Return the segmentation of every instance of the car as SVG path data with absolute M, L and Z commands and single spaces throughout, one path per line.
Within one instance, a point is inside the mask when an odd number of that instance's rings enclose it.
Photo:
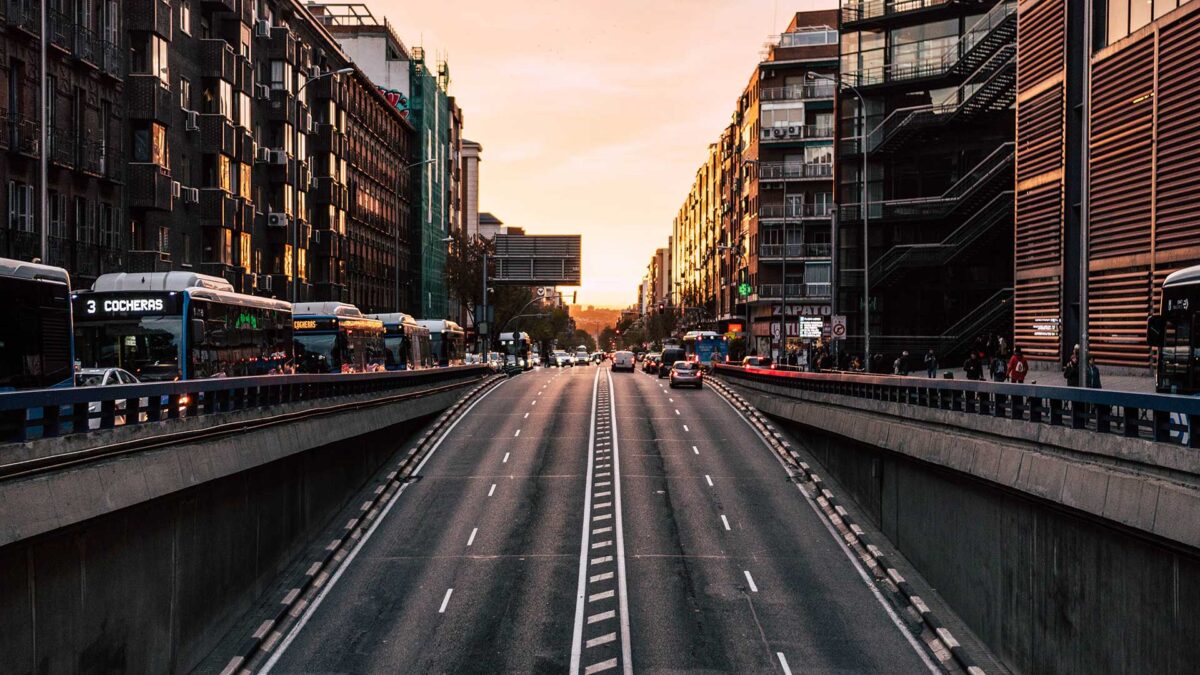
M 75 374 L 75 387 L 96 387 L 135 384 L 140 382 L 136 376 L 123 369 L 114 367 L 105 368 L 79 368 Z M 102 407 L 101 402 L 97 401 L 88 402 L 89 419 L 88 424 L 89 429 L 99 429 L 101 421 L 99 417 Z M 118 413 L 123 413 L 126 407 L 126 400 L 117 400 L 113 406 Z M 116 414 L 114 418 L 114 424 L 118 426 L 125 424 L 125 414 Z M 145 408 L 149 401 L 144 397 L 139 399 L 139 407 Z M 146 421 L 147 413 L 140 413 L 138 418 L 142 421 Z M 185 399 L 181 404 L 186 405 Z
M 574 359 L 564 351 L 560 350 L 555 350 L 551 356 L 551 365 L 554 367 L 565 367 L 574 365 Z
M 639 351 L 635 353 L 635 359 L 638 363 L 642 362 L 645 356 L 645 352 Z
M 702 388 L 703 374 L 699 363 L 684 360 L 678 360 L 669 368 L 670 387 L 674 388 L 682 386 L 694 386 L 697 388 Z
M 747 356 L 742 359 L 742 366 L 745 368 L 749 367 L 766 368 L 770 367 L 771 363 L 771 358 L 764 356 Z
M 657 372 L 658 368 L 658 359 L 660 354 L 656 352 L 646 353 L 642 361 L 642 367 L 644 372 L 651 373 Z
M 674 346 L 669 346 L 664 348 L 660 355 L 659 364 L 657 371 L 659 379 L 668 377 L 671 368 L 675 362 L 687 360 L 687 355 L 683 348 Z
M 537 352 L 532 352 L 529 357 L 531 366 L 537 367 L 541 366 L 541 361 L 540 356 Z
M 634 354 L 629 351 L 618 351 L 613 354 L 612 367 L 612 371 L 627 370 L 634 373 L 636 366 Z
M 590 357 L 587 351 L 576 351 L 575 356 L 574 354 L 575 365 L 588 365 L 590 361 Z

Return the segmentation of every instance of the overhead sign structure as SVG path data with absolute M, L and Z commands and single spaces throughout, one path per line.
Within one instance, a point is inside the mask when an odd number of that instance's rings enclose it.
M 581 284 L 581 235 L 518 235 L 496 234 L 495 239 L 495 250 L 494 257 L 496 264 L 493 283 L 504 285 L 542 286 L 577 286 Z

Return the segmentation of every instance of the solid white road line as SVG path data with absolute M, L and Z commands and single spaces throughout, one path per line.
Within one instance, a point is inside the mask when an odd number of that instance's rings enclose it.
M 624 675 L 632 675 L 633 671 L 626 573 L 621 501 L 619 446 L 616 416 L 615 393 L 610 370 L 607 375 L 611 401 L 610 411 L 612 430 L 612 440 L 616 512 L 615 528 L 616 526 L 618 582 L 622 650 L 621 662 Z
M 341 564 L 330 579 L 289 632 L 277 649 L 260 671 L 263 675 L 267 675 L 307 623 L 345 571 L 388 514 L 400 496 L 412 482 L 402 484 Z M 448 436 L 473 409 L 488 396 L 510 380 L 505 380 L 483 394 L 467 408 L 441 436 L 413 471 L 411 475 L 416 475 L 435 453 Z
M 569 674 L 574 675 L 579 672 L 583 646 L 584 609 L 587 579 L 587 569 L 589 561 L 589 531 L 592 508 L 592 478 L 594 462 L 595 431 L 599 378 L 599 370 L 597 370 L 593 383 L 591 414 L 592 424 L 589 425 L 589 438 L 582 529 L 575 613 Z M 591 564 L 598 564 L 595 560 L 591 560 Z
M 758 589 L 749 571 L 745 569 L 744 574 L 746 579 L 749 585 L 751 591 L 757 593 Z
M 791 671 L 785 656 L 782 652 L 777 652 L 777 658 L 779 659 L 782 670 L 785 675 L 792 675 L 792 671 Z
M 439 613 L 444 613 L 446 609 L 454 589 L 449 587 L 439 609 Z
M 488 493 L 488 497 L 492 497 L 494 493 L 496 488 L 496 484 L 494 483 L 493 483 L 490 488 Z
M 914 637 L 879 590 L 872 581 L 860 560 L 846 545 L 839 534 L 828 521 L 813 499 L 806 494 L 801 486 L 797 483 L 796 488 L 852 564 L 862 580 L 895 625 L 925 664 L 931 673 L 938 673 L 942 672 Z M 778 462 L 790 478 L 792 472 L 782 458 L 778 456 L 768 442 L 734 405 L 723 396 L 718 396 L 726 404 L 762 442 L 762 447 Z
M 728 531 L 731 529 L 728 521 L 725 515 L 723 513 L 720 517 L 720 518 L 724 526 L 724 529 Z
M 478 528 L 473 528 L 468 540 L 467 545 L 468 547 L 472 546 L 474 540 L 477 534 Z

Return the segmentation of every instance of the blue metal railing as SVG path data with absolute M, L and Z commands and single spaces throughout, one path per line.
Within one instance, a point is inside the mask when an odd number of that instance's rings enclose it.
M 493 371 L 486 366 L 457 366 L 427 370 L 350 374 L 282 375 L 206 379 L 97 387 L 59 388 L 0 393 L 0 441 L 24 441 L 77 434 L 112 428 L 235 411 L 259 409 L 282 404 L 365 394 L 420 394 L 456 380 L 484 377 Z
M 731 381 L 749 381 L 802 391 L 905 404 L 958 412 L 968 415 L 982 415 L 1123 436 L 1200 448 L 1200 397 L 1113 391 L 1081 388 L 898 376 L 839 373 L 812 373 L 717 365 L 714 373 Z

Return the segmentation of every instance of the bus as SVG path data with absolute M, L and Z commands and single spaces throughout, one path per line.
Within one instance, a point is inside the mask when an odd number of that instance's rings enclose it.
M 411 315 L 401 313 L 368 314 L 368 318 L 376 319 L 383 322 L 385 332 L 386 370 L 412 370 L 434 367 L 429 329 L 419 324 Z
M 232 285 L 223 278 L 183 271 L 148 273 L 113 273 L 101 275 L 89 290 L 73 294 L 75 349 L 80 366 L 91 368 L 121 367 L 143 381 L 150 382 L 287 373 L 292 369 L 292 326 L 291 305 L 283 301 L 234 292 Z
M 728 342 L 725 336 L 712 331 L 689 331 L 683 336 L 682 345 L 688 360 L 697 362 L 710 367 L 715 359 L 717 363 L 726 363 L 728 356 Z
M 434 358 L 438 366 L 460 365 L 464 364 L 465 344 L 465 332 L 457 323 L 447 320 L 422 320 L 417 322 L 429 330 Z
M 1160 312 L 1148 318 L 1147 343 L 1158 355 L 1156 366 L 1156 392 L 1163 393 L 1194 395 L 1200 392 L 1200 358 L 1196 351 L 1200 346 L 1197 333 L 1200 329 L 1200 265 L 1179 270 L 1167 276 L 1162 285 Z
M 533 369 L 532 359 L 530 358 L 531 350 L 531 342 L 528 333 L 518 331 L 501 333 L 499 337 L 501 348 L 506 360 L 506 364 L 518 366 L 527 371 Z
M 295 304 L 292 321 L 297 371 L 305 373 L 343 373 L 376 372 L 386 370 L 387 354 L 384 325 L 382 321 L 364 316 L 358 308 L 351 304 L 327 301 Z
M 71 298 L 69 274 L 61 268 L 9 259 L 0 258 L 0 296 L 5 304 L 4 320 L 0 324 L 0 391 L 69 386 L 73 385 L 73 354 Z

